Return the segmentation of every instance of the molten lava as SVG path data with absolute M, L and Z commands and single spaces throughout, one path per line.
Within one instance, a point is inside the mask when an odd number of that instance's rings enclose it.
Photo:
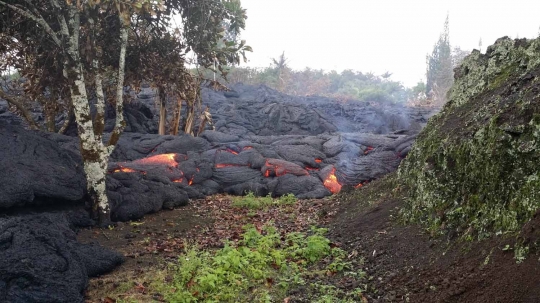
M 232 154 L 237 155 L 238 155 L 238 152 L 229 148 L 227 148 L 226 151 Z
M 161 154 L 133 161 L 134 164 L 145 165 L 166 165 L 170 167 L 178 167 L 178 163 L 176 159 L 176 154 L 172 153 L 168 154 Z
M 322 163 L 322 159 L 317 158 L 316 160 L 315 158 L 315 162 L 318 163 Z
M 321 169 L 317 168 L 311 167 L 310 166 L 306 166 L 305 169 L 309 171 L 309 170 L 313 171 L 317 171 Z
M 190 180 L 189 178 L 188 185 L 192 186 L 191 185 L 193 184 L 193 180 L 194 178 L 193 176 Z
M 179 179 L 172 180 L 172 182 L 178 183 L 182 183 L 184 179 L 183 178 L 179 178 Z
M 334 167 L 327 177 L 324 181 L 324 185 L 328 190 L 334 194 L 339 193 L 342 187 L 343 186 L 339 183 L 335 174 L 336 170 Z
M 242 149 L 245 150 L 253 149 L 253 147 L 251 146 L 247 146 Z
M 121 172 L 130 173 L 136 172 L 136 170 L 130 168 L 122 167 L 120 165 L 120 167 L 113 170 L 113 173 Z
M 244 166 L 246 165 L 236 164 L 229 164 L 219 163 L 215 165 L 215 168 L 219 168 L 234 167 Z
M 369 146 L 368 146 L 366 150 L 364 152 L 365 156 L 366 155 L 374 149 L 373 147 Z
M 267 159 L 263 168 L 265 178 L 266 177 L 270 177 L 275 176 L 279 177 L 289 173 L 299 176 L 302 175 L 309 175 L 309 173 L 304 169 L 301 166 L 281 160 L 273 159 Z
M 369 183 L 369 180 L 367 180 L 363 182 L 358 184 L 355 186 L 353 187 L 357 189 L 362 187 L 368 183 Z

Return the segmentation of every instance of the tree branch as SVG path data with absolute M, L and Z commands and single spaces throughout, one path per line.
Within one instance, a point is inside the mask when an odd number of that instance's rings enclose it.
M 68 113 L 66 118 L 64 121 L 64 123 L 58 132 L 60 134 L 65 134 L 66 131 L 71 122 L 74 120 L 74 115 L 72 106 L 69 106 Z
M 29 124 L 31 129 L 35 129 L 35 130 L 39 129 L 38 125 L 37 124 L 26 107 L 16 98 L 8 95 L 1 88 L 0 91 L 0 98 L 1 98 L 14 105 L 23 115 L 26 120 Z
M 7 7 L 20 14 L 34 21 L 43 27 L 45 31 L 53 40 L 57 46 L 61 47 L 61 42 L 57 35 L 52 29 L 46 21 L 41 16 L 39 17 L 33 14 L 29 11 L 7 3 L 1 0 L 0 1 L 0 5 Z

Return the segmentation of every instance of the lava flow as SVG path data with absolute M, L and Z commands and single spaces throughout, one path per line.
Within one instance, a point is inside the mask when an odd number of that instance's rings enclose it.
M 334 167 L 327 177 L 324 181 L 324 185 L 328 190 L 334 194 L 335 194 L 339 193 L 342 187 L 343 186 L 339 183 L 335 174 L 336 170 Z
M 134 164 L 145 165 L 166 165 L 170 167 L 178 167 L 178 162 L 176 159 L 176 155 L 178 154 L 171 153 L 169 154 L 162 154 L 151 156 L 146 158 L 140 159 L 133 161 Z
M 235 164 L 229 164 L 219 163 L 215 165 L 215 168 L 219 168 L 234 167 L 246 166 L 247 165 Z
M 299 176 L 304 175 L 310 175 L 307 171 L 298 165 L 284 161 L 276 159 L 267 159 L 263 168 L 264 176 L 269 177 L 275 176 L 279 177 L 289 173 L 295 175 Z
M 356 189 L 360 188 L 367 184 L 368 182 L 369 184 L 369 181 L 365 181 L 361 183 L 360 183 L 353 187 Z
M 120 166 L 120 167 L 113 170 L 113 173 L 123 172 L 128 173 L 132 173 L 137 171 L 133 169 Z
M 374 149 L 374 148 L 370 146 L 369 145 L 365 151 L 364 150 L 364 155 L 366 155 Z
M 228 148 L 227 147 L 226 151 L 232 154 L 237 155 L 238 155 L 238 152 L 232 149 Z

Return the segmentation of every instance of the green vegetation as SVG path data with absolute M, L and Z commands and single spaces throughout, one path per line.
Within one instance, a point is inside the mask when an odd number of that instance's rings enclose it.
M 192 246 L 186 249 L 185 254 L 181 255 L 176 263 L 172 263 L 167 269 L 148 278 L 148 290 L 159 294 L 160 298 L 168 302 L 283 302 L 290 290 L 301 286 L 308 290 L 307 296 L 319 299 L 312 302 L 359 302 L 363 292 L 359 289 L 347 294 L 334 287 L 320 283 L 306 283 L 307 278 L 323 277 L 341 272 L 348 268 L 349 264 L 346 260 L 346 253 L 338 247 L 331 247 L 330 242 L 325 236 L 327 229 L 312 227 L 308 233 L 295 232 L 282 235 L 273 226 L 267 225 L 259 229 L 251 225 L 244 226 L 244 234 L 238 243 L 229 242 L 221 249 L 214 251 L 202 250 Z M 366 275 L 362 272 L 349 273 L 362 278 Z M 120 286 L 117 290 L 126 291 L 129 287 Z
M 539 85 L 540 40 L 514 40 L 502 38 L 489 48 L 485 55 L 477 51 L 473 52 L 456 71 L 456 81 L 449 94 L 449 100 L 442 112 L 430 120 L 407 157 L 399 167 L 399 180 L 410 188 L 408 200 L 401 214 L 405 221 L 422 223 L 433 233 L 456 232 L 466 239 L 481 239 L 491 236 L 519 231 L 525 222 L 529 221 L 540 206 L 540 123 L 539 108 L 540 100 L 536 92 Z
M 387 73 L 379 76 L 373 74 L 350 70 L 345 70 L 340 73 L 333 71 L 328 72 L 309 68 L 302 70 L 294 70 L 289 67 L 281 60 L 277 60 L 270 66 L 265 68 L 231 67 L 227 70 L 227 80 L 216 74 L 218 81 L 224 84 L 241 82 L 245 84 L 256 85 L 263 84 L 272 88 L 290 95 L 304 96 L 315 95 L 336 98 L 344 101 L 349 100 L 355 100 L 367 102 L 398 103 L 405 103 L 412 94 L 412 90 L 406 88 L 399 82 L 390 80 L 391 74 Z M 212 79 L 214 75 L 211 70 L 207 70 L 202 73 L 207 78 Z
M 232 206 L 240 208 L 259 209 L 265 208 L 271 206 L 288 205 L 292 205 L 296 203 L 297 199 L 293 194 L 288 194 L 280 197 L 276 199 L 272 198 L 270 194 L 265 197 L 257 197 L 251 192 L 244 196 L 236 196 L 232 198 L 233 202 Z

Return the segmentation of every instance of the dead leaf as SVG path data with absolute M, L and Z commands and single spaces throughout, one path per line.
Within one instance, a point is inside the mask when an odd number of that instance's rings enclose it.
M 142 293 L 145 291 L 145 288 L 142 284 L 138 283 L 135 287 L 136 290 Z
M 186 285 L 187 288 L 190 288 L 195 285 L 195 282 L 193 278 L 190 279 L 190 280 Z

